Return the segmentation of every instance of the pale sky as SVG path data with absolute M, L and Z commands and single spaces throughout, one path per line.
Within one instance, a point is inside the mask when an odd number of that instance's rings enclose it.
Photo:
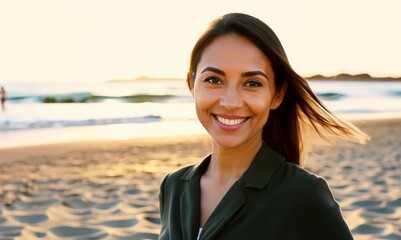
M 132 79 L 142 75 L 157 77 L 173 77 L 184 78 L 187 70 L 190 51 L 198 37 L 213 19 L 228 12 L 243 12 L 259 18 L 267 23 L 276 33 L 282 42 L 293 68 L 303 76 L 318 74 L 330 75 L 345 72 L 353 74 L 366 72 L 374 76 L 401 76 L 401 0 L 262 0 L 204 0 L 200 1 L 180 0 L 36 0 L 0 0 L 0 85 L 14 83 L 86 83 L 103 82 L 114 79 Z

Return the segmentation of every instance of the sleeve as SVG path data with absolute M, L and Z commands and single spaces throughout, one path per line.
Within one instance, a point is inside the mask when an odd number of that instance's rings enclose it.
M 337 240 L 339 239 L 344 240 L 352 240 L 353 238 L 349 229 L 343 218 L 339 205 L 335 200 L 327 183 L 323 178 L 315 178 L 311 183 L 307 184 L 306 188 L 303 192 L 302 198 L 300 200 L 300 209 L 302 225 L 305 239 L 314 239 Z

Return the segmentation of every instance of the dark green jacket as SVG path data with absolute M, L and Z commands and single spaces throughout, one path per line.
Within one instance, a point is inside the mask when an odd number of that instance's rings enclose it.
M 341 214 L 339 206 L 335 200 L 325 180 L 293 164 L 284 161 L 283 157 L 264 144 L 258 152 L 248 169 L 226 194 L 211 215 L 203 227 L 200 239 L 255 240 L 263 239 L 274 240 L 298 239 L 313 240 L 344 240 L 353 239 L 351 234 Z M 202 174 L 207 168 L 210 161 L 210 155 L 197 166 L 189 166 L 168 175 L 162 182 L 160 193 L 161 231 L 159 239 L 164 240 L 196 240 L 200 222 L 200 179 Z

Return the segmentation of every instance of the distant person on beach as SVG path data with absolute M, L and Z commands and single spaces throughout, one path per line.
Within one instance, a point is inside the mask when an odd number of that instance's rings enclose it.
M 159 237 L 163 240 L 194 239 L 218 239 L 241 240 L 274 239 L 343 240 L 354 239 L 344 220 L 339 206 L 334 198 L 326 180 L 302 168 L 302 155 L 306 138 L 302 130 L 308 126 L 324 138 L 329 134 L 361 142 L 366 140 L 367 136 L 354 126 L 338 119 L 325 107 L 312 91 L 307 82 L 291 68 L 284 50 L 278 38 L 269 26 L 255 17 L 238 13 L 231 13 L 216 19 L 197 41 L 192 51 L 187 81 L 189 89 L 193 96 L 198 118 L 211 137 L 212 153 L 197 165 L 188 166 L 167 175 L 161 183 L 160 194 L 161 230 Z
M 7 94 L 5 89 L 2 85 L 0 92 L 1 96 L 1 100 L 2 110 L 5 110 L 5 103 L 7 98 Z

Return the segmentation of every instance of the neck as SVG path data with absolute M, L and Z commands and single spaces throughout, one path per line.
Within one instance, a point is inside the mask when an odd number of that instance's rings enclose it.
M 210 163 L 208 169 L 205 174 L 205 177 L 209 177 L 214 179 L 220 183 L 233 182 L 239 179 L 248 168 L 259 150 L 262 144 L 262 140 L 251 141 L 243 144 L 242 145 L 230 148 L 220 146 L 216 142 L 212 141 L 212 158 Z

